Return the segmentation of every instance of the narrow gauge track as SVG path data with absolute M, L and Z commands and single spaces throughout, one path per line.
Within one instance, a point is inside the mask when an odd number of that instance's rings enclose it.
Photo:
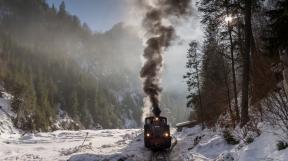
M 174 137 L 173 136 L 173 141 L 171 146 L 170 149 L 161 151 L 154 151 L 152 152 L 151 161 L 169 161 L 169 157 L 170 153 L 173 149 L 177 143 L 177 139 Z
M 152 153 L 152 157 L 151 161 L 169 161 L 169 155 L 170 151 L 168 150 L 166 151 L 157 151 Z

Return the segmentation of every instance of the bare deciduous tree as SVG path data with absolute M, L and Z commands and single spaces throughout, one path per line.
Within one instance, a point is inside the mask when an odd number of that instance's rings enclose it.
M 271 95 L 264 100 L 263 103 L 266 107 L 266 117 L 265 117 L 269 123 L 270 123 L 274 126 L 279 127 L 286 135 L 282 137 L 285 137 L 285 139 L 288 139 L 288 99 L 287 95 L 284 90 L 283 87 L 281 87 L 271 93 Z

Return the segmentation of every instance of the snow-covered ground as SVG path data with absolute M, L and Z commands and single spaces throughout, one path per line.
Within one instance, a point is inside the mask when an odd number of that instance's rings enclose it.
M 65 160 L 69 159 L 69 161 L 100 160 L 105 157 L 108 158 L 112 157 L 116 158 L 130 157 L 136 160 L 144 158 L 151 153 L 143 147 L 143 141 L 137 137 L 141 132 L 141 130 L 135 129 L 127 129 L 123 130 L 116 129 L 112 130 L 94 130 L 72 131 L 58 131 L 46 133 L 28 134 L 18 137 L 0 138 L 0 161 L 14 161 L 18 160 L 25 161 L 50 161 Z
M 150 159 L 151 152 L 144 148 L 142 130 L 140 129 L 124 129 L 102 130 L 88 130 L 74 131 L 60 130 L 52 132 L 42 133 L 34 133 L 36 134 L 28 133 L 26 134 L 14 127 L 12 120 L 15 114 L 11 109 L 11 100 L 14 96 L 2 91 L 0 97 L 0 161 L 65 161 L 69 159 L 69 161 L 92 161 L 103 160 L 103 158 L 109 158 L 109 160 L 116 160 L 128 158 L 135 160 L 141 160 L 145 161 L 145 157 Z
M 151 153 L 148 149 L 144 148 L 143 141 L 142 131 L 138 129 L 114 129 L 110 130 L 94 130 L 72 131 L 57 131 L 48 133 L 28 134 L 21 136 L 12 136 L 8 138 L 0 138 L 0 161 L 7 161 L 62 161 L 66 160 L 73 161 L 101 161 L 107 159 L 111 161 L 125 160 L 130 161 L 149 161 L 151 157 Z M 263 129 L 262 134 L 251 143 L 247 145 L 246 144 L 230 145 L 224 140 L 220 132 L 214 132 L 211 130 L 206 130 L 202 131 L 200 127 L 185 129 L 183 132 L 175 133 L 178 143 L 170 154 L 170 161 L 288 161 L 288 149 L 278 151 L 276 145 L 278 137 L 272 133 L 271 129 Z M 198 144 L 194 144 L 196 137 L 200 138 Z
M 31 134 L 31 133 L 24 134 L 19 130 L 14 127 L 11 118 L 15 114 L 11 111 L 10 102 L 13 97 L 5 92 L 3 96 L 0 100 L 0 161 L 91 161 L 150 161 L 152 152 L 144 147 L 142 129 L 122 129 L 100 130 L 88 130 L 74 131 L 60 130 L 52 132 Z M 214 131 L 211 129 L 202 130 L 199 125 L 192 128 L 183 129 L 183 131 L 174 133 L 178 141 L 170 155 L 170 161 L 288 161 L 288 149 L 278 151 L 276 147 L 279 136 L 274 134 L 279 131 L 263 123 L 258 127 L 261 131 L 261 135 L 255 138 L 252 143 L 247 144 L 242 141 L 237 145 L 231 145 L 227 144 L 220 129 Z
M 278 151 L 276 146 L 279 136 L 275 134 L 276 129 L 264 124 L 259 124 L 262 132 L 260 136 L 255 138 L 253 142 L 249 144 L 241 142 L 236 145 L 231 145 L 227 144 L 222 135 L 222 132 L 218 131 L 213 131 L 210 129 L 201 130 L 200 125 L 193 128 L 186 129 L 185 128 L 183 132 L 175 134 L 178 140 L 178 143 L 172 152 L 170 156 L 171 160 L 188 161 L 288 161 L 288 148 L 284 150 Z

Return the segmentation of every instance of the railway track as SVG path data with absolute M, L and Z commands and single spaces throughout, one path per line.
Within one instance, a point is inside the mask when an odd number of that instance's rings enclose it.
M 177 139 L 174 137 L 173 136 L 173 141 L 171 146 L 170 149 L 161 151 L 156 151 L 152 152 L 151 161 L 169 161 L 169 157 L 170 153 L 173 149 L 177 143 Z
M 154 152 L 152 153 L 152 157 L 151 161 L 169 161 L 169 157 L 170 151 L 156 151 L 158 152 Z

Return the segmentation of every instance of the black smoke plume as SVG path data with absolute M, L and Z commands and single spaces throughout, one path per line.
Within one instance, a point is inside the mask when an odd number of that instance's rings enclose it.
M 145 9 L 145 17 L 143 20 L 142 24 L 149 38 L 146 42 L 146 46 L 143 56 L 146 60 L 140 72 L 140 75 L 143 80 L 143 89 L 148 98 L 153 109 L 152 111 L 155 116 L 159 116 L 161 112 L 160 107 L 160 94 L 162 90 L 160 86 L 160 78 L 161 72 L 163 65 L 163 54 L 165 49 L 170 46 L 171 41 L 176 37 L 174 26 L 169 22 L 169 19 L 176 19 L 183 18 L 191 14 L 192 9 L 191 7 L 190 0 L 139 0 L 139 4 Z

